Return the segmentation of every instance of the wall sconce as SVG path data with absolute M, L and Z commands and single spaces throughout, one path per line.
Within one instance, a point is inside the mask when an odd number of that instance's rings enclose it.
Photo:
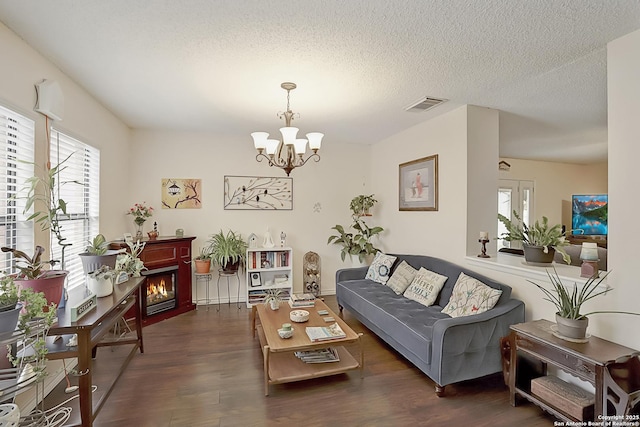
M 598 268 L 598 262 L 599 258 L 598 253 L 598 248 L 596 243 L 583 242 L 580 254 L 580 258 L 583 262 L 581 266 L 581 277 L 589 278 L 594 277 L 598 277 L 599 273 Z

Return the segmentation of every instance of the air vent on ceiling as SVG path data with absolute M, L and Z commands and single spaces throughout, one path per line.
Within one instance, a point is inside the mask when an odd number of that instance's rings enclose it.
M 406 111 L 415 112 L 419 112 L 428 110 L 433 108 L 447 101 L 446 99 L 440 99 L 432 97 L 425 97 L 413 104 L 405 108 Z

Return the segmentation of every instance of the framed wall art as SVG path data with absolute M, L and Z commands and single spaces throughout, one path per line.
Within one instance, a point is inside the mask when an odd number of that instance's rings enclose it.
M 399 164 L 399 211 L 438 211 L 438 154 Z
M 292 185 L 292 178 L 288 177 L 263 177 L 241 176 L 224 176 L 224 210 L 293 210 Z
M 167 178 L 162 180 L 161 194 L 162 206 L 163 209 L 197 209 L 201 208 L 201 193 L 202 191 L 200 179 L 183 179 Z

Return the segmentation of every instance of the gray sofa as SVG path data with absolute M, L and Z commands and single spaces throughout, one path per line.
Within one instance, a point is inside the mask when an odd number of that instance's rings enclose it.
M 436 384 L 436 394 L 443 397 L 445 385 L 502 371 L 500 345 L 500 338 L 509 334 L 509 325 L 524 322 L 524 302 L 511 298 L 511 287 L 444 260 L 427 256 L 393 254 L 398 257 L 391 271 L 403 260 L 416 269 L 422 267 L 448 277 L 434 305 L 428 307 L 397 294 L 389 287 L 365 278 L 368 267 L 341 269 L 336 272 L 336 295 L 340 310 L 346 309 L 362 323 L 432 379 Z M 454 318 L 440 312 L 448 302 L 460 271 L 490 286 L 503 291 L 495 307 L 485 312 L 474 315 Z

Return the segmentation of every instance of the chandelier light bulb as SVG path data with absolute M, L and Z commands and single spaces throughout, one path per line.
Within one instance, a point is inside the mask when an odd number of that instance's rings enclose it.
M 295 127 L 284 127 L 279 129 L 282 135 L 283 139 L 283 143 L 286 145 L 293 145 L 296 139 L 299 129 Z
M 301 156 L 305 154 L 307 141 L 306 139 L 296 139 L 294 143 L 294 149 L 296 153 L 297 154 Z
M 311 132 L 313 133 L 307 133 L 306 135 L 309 142 L 309 148 L 315 151 L 319 150 L 321 147 L 322 138 L 324 137 L 324 133 L 315 132 Z
M 267 154 L 272 155 L 276 153 L 278 146 L 280 143 L 280 141 L 275 139 L 267 139 L 266 142 L 266 150 Z
M 269 133 L 265 132 L 252 132 L 251 135 L 253 139 L 255 149 L 260 151 L 265 149 L 266 148 L 267 140 Z

